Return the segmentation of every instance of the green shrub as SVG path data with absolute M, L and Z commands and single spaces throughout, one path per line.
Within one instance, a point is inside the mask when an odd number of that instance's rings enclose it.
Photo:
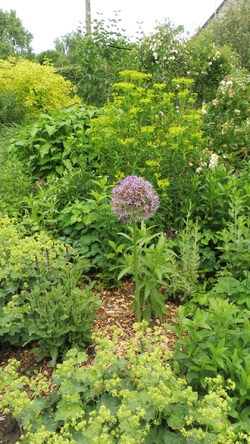
M 90 128 L 87 132 L 90 139 L 90 145 L 95 154 L 95 164 L 96 172 L 102 176 L 108 174 L 112 181 L 131 174 L 141 176 L 150 181 L 161 198 L 161 222 L 165 224 L 177 224 L 180 220 L 180 208 L 187 198 L 189 193 L 191 179 L 203 156 L 204 141 L 201 130 L 200 112 L 194 109 L 195 98 L 190 90 L 193 81 L 186 79 L 173 79 L 173 86 L 175 93 L 169 91 L 166 84 L 155 84 L 149 88 L 150 75 L 133 71 L 122 71 L 121 75 L 122 81 L 113 85 L 113 101 L 104 107 L 102 115 L 92 120 Z
M 103 278 L 108 279 L 114 274 L 111 271 L 114 261 L 107 261 L 108 254 L 112 251 L 109 242 L 117 239 L 117 235 L 121 226 L 112 212 L 110 207 L 111 191 L 111 185 L 108 185 L 108 177 L 102 177 L 97 180 L 90 180 L 89 186 L 93 189 L 84 195 L 81 200 L 78 198 L 67 205 L 61 210 L 58 219 L 58 228 L 61 235 L 64 240 L 72 245 L 76 251 L 89 261 L 89 269 L 95 269 L 100 272 Z
M 250 85 L 249 72 L 237 69 L 233 74 L 227 76 L 221 81 L 213 101 L 205 106 L 203 111 L 204 129 L 205 134 L 209 137 L 211 149 L 215 152 L 224 157 L 233 168 L 242 168 L 242 161 L 248 161 L 250 149 L 249 141 L 250 127 L 249 113 L 250 107 Z
M 50 354 L 53 363 L 66 350 L 74 345 L 80 346 L 91 340 L 91 329 L 99 302 L 98 296 L 92 290 L 95 284 L 87 285 L 79 282 L 83 277 L 86 262 L 75 257 L 73 251 L 59 242 L 51 239 L 44 233 L 37 233 L 32 236 L 27 236 L 23 227 L 16 224 L 14 220 L 4 216 L 0 222 L 0 237 L 2 248 L 0 256 L 1 271 L 0 276 L 0 334 L 2 343 L 8 343 L 22 346 L 36 340 L 38 345 L 39 359 Z
M 196 305 L 179 307 L 178 316 L 175 321 L 175 326 L 166 326 L 178 334 L 178 339 L 176 343 L 176 351 L 173 362 L 176 369 L 186 376 L 188 382 L 199 392 L 203 390 L 206 385 L 206 377 L 216 377 L 219 373 L 225 385 L 230 378 L 235 384 L 235 390 L 231 394 L 233 398 L 232 410 L 228 413 L 236 430 L 244 430 L 250 435 L 249 404 L 250 396 L 250 381 L 249 377 L 250 367 L 249 353 L 250 349 L 250 312 L 247 308 L 243 310 L 241 306 L 236 303 L 230 302 L 231 292 L 227 292 L 226 282 L 220 281 L 220 287 L 225 284 L 224 291 L 224 299 L 220 297 L 218 286 L 204 297 L 198 297 L 195 301 L 206 306 L 198 309 Z M 240 305 L 242 302 L 243 293 L 242 291 Z M 245 297 L 249 296 L 246 290 Z
M 0 307 L 2 307 L 9 301 L 11 296 L 20 292 L 24 287 L 24 283 L 29 288 L 33 287 L 38 276 L 39 270 L 46 270 L 48 266 L 48 261 L 53 261 L 53 266 L 59 270 L 64 266 L 68 259 L 67 247 L 57 240 L 53 240 L 44 232 L 35 232 L 35 234 L 27 234 L 26 230 L 24 225 L 19 223 L 13 218 L 6 216 L 0 217 L 0 240 L 1 244 L 0 261 Z M 74 256 L 74 252 L 72 248 L 72 256 Z
M 121 443 L 138 444 L 191 443 L 189 442 L 232 444 L 249 442 L 246 434 L 235 432 L 228 419 L 231 401 L 226 390 L 222 386 L 220 377 L 206 379 L 205 392 L 201 395 L 192 389 L 183 378 L 178 377 L 171 368 L 172 353 L 167 350 L 164 344 L 165 338 L 158 329 L 152 330 L 147 328 L 147 324 L 134 324 L 135 333 L 131 340 L 124 343 L 123 354 L 119 356 L 116 351 L 120 340 L 119 332 L 115 332 L 113 340 L 105 339 L 105 333 L 96 337 L 97 353 L 94 364 L 85 368 L 86 354 L 72 349 L 63 363 L 58 365 L 52 376 L 53 384 L 50 390 L 44 378 L 40 375 L 30 383 L 29 378 L 16 374 L 17 363 L 12 361 L 5 370 L 0 370 L 0 391 L 4 391 L 4 395 L 0 399 L 0 406 L 4 412 L 12 411 L 21 426 L 27 443 L 40 444 L 45 442 L 62 443 L 80 443 L 93 444 L 103 442 L 107 444 Z M 229 380 L 228 390 L 234 385 Z M 29 390 L 24 390 L 28 384 Z
M 26 168 L 23 163 L 18 160 L 19 159 L 13 157 L 11 158 L 5 153 L 0 154 L 0 209 L 1 213 L 11 216 L 20 216 L 22 213 L 23 204 L 23 200 L 27 194 L 31 192 L 33 185 Z
M 12 111 L 24 109 L 26 114 L 32 117 L 36 117 L 40 114 L 46 112 L 59 108 L 63 108 L 79 101 L 78 97 L 73 98 L 69 96 L 74 94 L 74 89 L 72 84 L 56 73 L 54 67 L 47 65 L 43 65 L 20 58 L 8 58 L 10 59 L 0 61 L 0 94 L 6 95 L 9 94 L 15 99 L 16 104 Z M 6 120 L 6 115 L 1 118 Z
M 81 106 L 75 106 L 59 110 L 53 113 L 40 116 L 35 123 L 25 127 L 12 141 L 9 148 L 10 152 L 16 153 L 19 159 L 23 162 L 30 165 L 32 176 L 38 179 L 45 179 L 49 174 L 62 176 L 66 170 L 72 171 L 72 168 L 81 166 L 84 171 L 91 162 L 90 170 L 96 166 L 92 161 L 94 156 L 89 148 L 85 131 L 89 127 L 91 119 L 98 114 L 98 110 L 91 107 Z

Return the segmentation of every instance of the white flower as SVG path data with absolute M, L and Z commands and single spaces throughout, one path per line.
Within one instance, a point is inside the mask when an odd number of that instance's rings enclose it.
M 215 168 L 218 164 L 218 162 L 219 156 L 217 154 L 213 154 L 210 156 L 210 160 L 209 167 L 211 169 Z
M 242 112 L 238 109 L 235 109 L 234 112 L 234 113 L 238 115 Z

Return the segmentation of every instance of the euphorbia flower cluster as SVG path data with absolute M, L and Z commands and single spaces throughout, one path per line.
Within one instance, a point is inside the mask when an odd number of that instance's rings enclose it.
M 144 179 L 135 175 L 130 175 L 121 180 L 116 187 L 112 190 L 113 196 L 111 203 L 112 210 L 120 220 L 122 220 L 126 223 L 138 222 L 142 220 L 146 220 L 155 214 L 158 208 L 159 202 L 158 195 L 154 194 L 152 184 Z

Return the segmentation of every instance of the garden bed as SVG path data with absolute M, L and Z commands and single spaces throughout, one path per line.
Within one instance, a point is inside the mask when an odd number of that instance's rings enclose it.
M 128 282 L 116 290 L 108 290 L 103 288 L 99 291 L 102 303 L 98 310 L 96 319 L 93 328 L 94 332 L 106 331 L 108 339 L 112 339 L 114 325 L 121 330 L 118 354 L 122 355 L 123 349 L 123 345 L 134 333 L 132 326 L 137 320 L 133 307 L 131 307 L 134 297 L 133 295 L 134 287 L 132 283 Z M 24 375 L 28 375 L 32 378 L 37 371 L 43 374 L 49 379 L 53 369 L 48 363 L 50 359 L 49 357 L 37 362 L 37 355 L 32 353 L 32 349 L 36 344 L 32 344 L 23 348 L 19 347 L 9 346 L 3 347 L 0 357 L 0 363 L 1 367 L 5 367 L 9 359 L 13 358 L 20 362 L 19 372 Z M 21 432 L 17 423 L 11 415 L 4 415 L 0 411 L 0 444 L 15 444 L 20 438 Z M 165 346 L 172 350 L 176 340 L 176 335 L 172 332 L 162 327 L 163 332 L 165 332 Z M 172 323 L 176 315 L 176 305 L 172 303 L 167 303 L 168 312 L 164 317 L 164 322 Z M 87 348 L 89 358 L 86 365 L 90 365 L 94 361 L 94 344 Z M 158 319 L 153 319 L 150 325 L 162 325 Z

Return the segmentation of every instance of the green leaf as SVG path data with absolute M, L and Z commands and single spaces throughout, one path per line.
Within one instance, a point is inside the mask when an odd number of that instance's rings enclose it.
M 166 431 L 163 438 L 164 440 L 164 444 L 186 444 L 186 440 L 180 432 L 176 432 Z
M 40 148 L 40 155 L 42 159 L 46 154 L 50 153 L 49 152 L 51 147 L 51 143 L 48 142 L 48 143 L 43 144 Z
M 173 407 L 170 415 L 167 419 L 168 424 L 171 428 L 175 430 L 176 429 L 178 430 L 185 426 L 185 417 L 187 410 L 188 409 L 184 406 L 180 405 L 176 405 L 174 406 Z
M 49 136 L 53 136 L 51 135 L 55 133 L 57 129 L 56 126 L 52 125 L 54 126 L 49 125 L 45 125 L 45 128 Z
M 126 274 L 132 274 L 133 269 L 131 268 L 133 267 L 130 266 L 126 267 L 122 270 L 121 271 L 119 274 L 117 279 L 119 280 Z

